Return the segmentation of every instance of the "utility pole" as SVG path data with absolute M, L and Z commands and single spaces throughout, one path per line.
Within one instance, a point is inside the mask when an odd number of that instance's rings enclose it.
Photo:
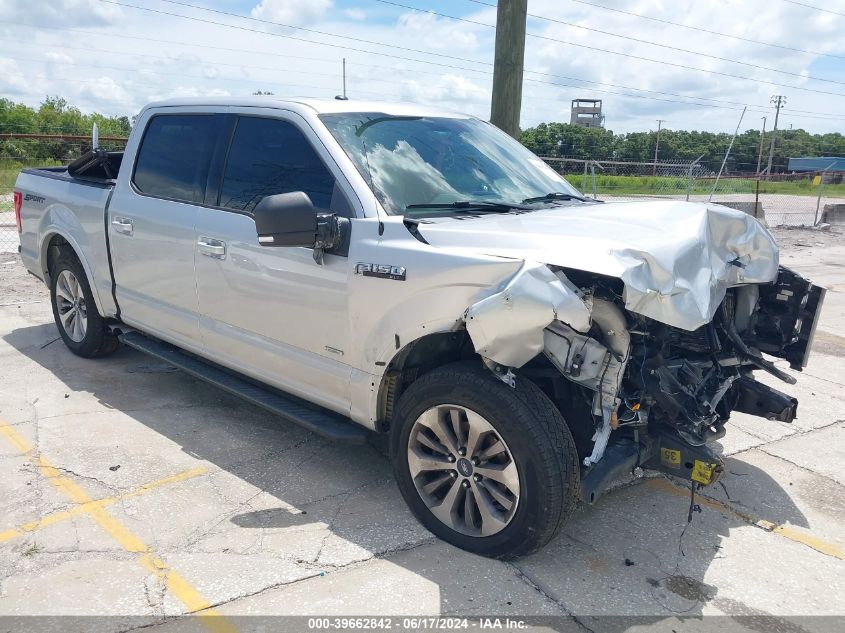
M 656 171 L 658 154 L 660 134 L 662 123 L 667 121 L 666 120 L 658 119 L 657 121 L 658 125 L 657 129 L 655 149 L 654 157 L 653 170 L 653 175 L 656 175 Z
M 521 105 L 526 31 L 527 0 L 500 0 L 497 4 L 497 18 L 494 60 L 494 70 L 491 107 L 491 122 L 513 137 L 518 139 L 520 134 L 519 126 Z
M 770 147 L 767 167 L 766 171 L 769 177 L 771 176 L 772 165 L 773 161 L 773 154 L 775 146 L 776 137 L 779 112 L 786 102 L 786 96 L 782 95 L 773 95 L 770 101 L 776 106 L 776 111 Z
M 758 157 L 756 171 L 756 173 L 759 177 L 760 173 L 760 170 L 763 146 L 766 126 L 767 118 L 766 116 L 762 117 L 761 116 L 763 123 L 758 152 Z

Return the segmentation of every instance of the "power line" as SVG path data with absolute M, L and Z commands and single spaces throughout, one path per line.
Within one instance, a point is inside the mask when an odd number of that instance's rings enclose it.
M 579 82 L 583 84 L 602 86 L 607 86 L 651 94 L 673 96 L 685 99 L 692 99 L 696 101 L 683 101 L 603 90 L 590 88 L 595 92 L 633 98 L 645 99 L 690 106 L 719 108 L 711 103 L 698 103 L 697 101 L 710 101 L 731 106 L 744 106 L 749 104 L 707 97 L 700 97 L 670 92 L 657 91 L 616 84 L 606 83 L 580 78 L 533 71 L 526 69 L 526 73 Z M 251 53 L 259 55 L 286 58 L 315 60 L 313 57 L 304 58 L 290 55 L 246 49 L 213 46 L 134 36 L 124 34 L 116 35 L 69 28 L 38 25 L 37 28 L 70 32 L 99 37 L 105 36 L 139 40 L 146 43 L 151 42 L 170 44 L 179 46 L 236 52 Z M 490 76 L 493 72 L 483 70 L 394 55 L 395 59 Z M 381 54 L 374 51 L 352 47 L 306 40 L 301 41 L 316 45 L 323 45 L 368 54 Z M 583 88 L 585 86 L 527 78 L 526 82 L 555 87 Z M 807 117 L 823 119 L 831 116 L 836 120 L 842 119 L 840 114 L 793 110 L 809 115 L 821 115 Z M 359 64 L 366 67 L 377 68 L 387 68 L 391 70 L 403 70 L 398 68 Z M 7 24 L 13 24 L 29 27 L 34 25 L 7 20 Z M 414 72 L 441 76 L 441 74 L 415 69 Z M 96 50 L 87 45 L 84 50 L 92 51 Z M 719 109 L 737 110 L 740 108 L 728 107 Z M 749 106 L 765 109 L 769 106 Z M 316 59 L 316 61 L 333 61 L 337 60 Z
M 236 18 L 309 33 L 395 49 L 465 62 L 488 65 L 488 63 L 461 57 L 375 41 L 356 37 L 336 34 L 324 31 L 286 24 L 282 23 L 201 6 L 175 0 L 161 0 L 162 2 Z M 170 13 L 164 11 L 122 3 L 115 0 L 99 0 L 105 3 L 137 9 L 214 24 L 222 26 L 255 32 L 286 38 L 305 40 L 284 34 L 271 33 L 266 31 L 258 31 L 235 25 L 211 21 L 192 16 Z
M 19 61 L 28 61 L 54 65 L 61 65 L 133 72 L 137 69 L 121 67 L 79 63 L 56 60 L 49 60 L 10 56 L 7 58 Z M 215 79 L 245 83 L 262 84 L 273 86 L 282 86 L 297 87 L 318 90 L 325 90 L 325 87 L 269 81 L 265 79 L 259 80 L 225 77 L 219 77 Z M 718 109 L 721 107 L 708 104 L 700 104 L 667 100 L 651 97 L 644 97 L 640 95 L 630 95 L 623 93 L 593 89 L 597 92 L 637 98 L 665 101 L 699 107 L 709 107 Z M 150 74 L 182 78 L 205 79 L 210 79 L 203 75 L 194 75 L 183 73 L 170 73 L 159 71 L 144 71 Z M 575 87 L 568 84 L 562 84 L 537 80 L 535 82 L 558 87 Z M 371 94 L 384 97 L 400 98 L 398 96 L 366 91 L 357 91 L 362 94 Z M 75 83 L 87 83 L 98 84 L 98 80 L 85 81 L 79 80 L 74 80 Z M 149 87 L 159 87 L 153 85 L 134 82 L 135 85 L 145 85 Z M 326 76 L 337 78 L 337 74 L 322 74 Z M 827 120 L 832 120 L 825 117 L 806 117 Z M 316 76 L 321 73 L 309 73 Z M 733 110 L 737 108 L 725 108 Z M 396 83 L 383 80 L 389 83 Z
M 548 21 L 625 40 L 685 53 L 762 70 L 821 82 L 845 85 L 845 82 L 807 75 L 790 71 L 760 65 L 669 45 L 650 41 L 561 20 L 552 18 L 542 18 Z M 495 25 L 446 14 L 431 10 L 411 6 L 390 0 L 374 0 L 381 3 L 441 17 L 495 29 Z M 556 38 L 533 33 L 529 31 L 526 35 L 533 38 L 579 47 L 587 48 L 662 64 L 676 65 L 666 61 L 634 56 L 630 54 L 593 47 L 580 43 L 570 42 Z M 680 66 L 687 69 L 692 69 L 708 73 L 713 71 L 685 66 Z M 476 3 L 492 7 L 496 5 L 480 1 Z
M 80 63 L 57 60 L 47 60 L 13 56 L 4 56 L 8 59 L 19 61 L 29 61 L 47 64 L 123 71 L 131 73 L 138 69 L 113 66 Z M 228 81 L 256 84 L 265 84 L 273 86 L 284 86 L 300 88 L 305 88 L 311 90 L 330 91 L 328 87 L 269 81 L 243 78 L 223 77 L 216 77 L 212 79 L 221 79 Z M 194 75 L 183 73 L 171 73 L 159 71 L 145 70 L 149 74 L 182 78 L 211 79 L 204 75 Z M 363 94 L 368 94 L 398 98 L 396 95 L 389 95 L 379 92 L 359 91 Z M 323 74 L 323 76 L 339 78 L 337 74 Z M 73 79 L 73 83 L 84 83 L 79 80 Z M 86 83 L 100 83 L 97 79 Z M 320 75 L 322 74 L 307 72 L 311 75 Z M 152 84 L 141 84 L 140 85 L 155 86 Z
M 149 57 L 163 59 L 172 59 L 164 56 L 152 56 L 144 54 L 142 55 L 120 51 L 116 51 L 94 48 L 89 46 L 81 47 L 53 44 L 54 47 L 75 50 L 84 50 L 90 52 L 100 52 L 112 54 L 135 56 L 145 58 Z M 599 90 L 593 89 L 594 91 L 599 92 L 627 97 L 663 101 L 685 105 L 708 107 L 718 107 L 711 104 L 704 104 L 651 97 L 646 97 L 641 95 Z M 289 57 L 293 59 L 303 59 L 313 61 L 333 62 L 337 60 L 318 59 L 270 53 L 266 53 L 262 51 L 253 51 L 246 49 L 237 49 L 218 47 L 211 47 L 200 45 L 195 45 L 204 48 L 210 48 L 229 51 L 233 51 L 275 56 L 284 58 Z M 412 60 L 457 70 L 462 70 L 489 75 L 493 74 L 489 71 L 451 66 L 432 62 L 422 62 L 422 60 Z M 532 79 L 525 79 L 528 81 L 554 87 L 579 87 L 572 84 L 561 83 Z M 186 46 L 192 45 L 180 42 L 174 42 L 167 40 L 157 40 L 140 37 L 138 38 L 133 38 L 148 42 L 151 41 L 162 43 L 168 43 Z M 54 60 L 38 60 L 30 58 L 16 58 L 22 61 L 34 61 L 53 64 L 60 64 L 64 62 Z M 360 64 L 361 66 L 379 69 L 396 70 L 400 70 L 395 67 L 388 67 L 364 64 Z M 58 27 L 38 27 L 70 31 L 85 34 L 94 34 L 87 31 L 82 31 L 74 29 L 58 29 Z M 241 64 L 233 64 L 214 62 L 203 62 L 209 65 L 215 65 L 244 66 Z M 278 68 L 272 68 L 256 66 L 245 66 L 251 69 L 264 70 L 278 70 Z M 441 76 L 441 73 L 434 73 L 415 69 L 414 73 L 429 74 Z M 83 66 L 95 68 L 108 68 L 110 67 L 80 64 L 70 64 L 72 65 Z M 385 80 L 369 79 L 368 77 L 367 81 L 377 81 L 389 83 L 398 83 Z M 37 43 L 24 42 L 23 45 L 32 45 L 41 48 Z M 587 81 L 587 83 L 595 83 L 577 78 L 572 78 L 577 81 Z M 186 77 L 203 78 L 195 75 L 185 75 Z M 133 36 L 121 35 L 120 38 L 131 38 Z M 826 116 L 812 117 L 810 118 L 821 118 L 826 119 Z M 557 100 L 547 100 L 550 102 L 559 103 Z M 171 76 L 179 76 L 175 73 L 170 73 Z M 632 90 L 641 90 L 634 88 L 629 88 Z M 239 79 L 234 79 L 234 81 L 242 81 Z M 336 75 L 324 75 L 334 77 Z M 736 102 L 724 102 L 731 104 Z M 610 84 L 612 87 L 616 84 Z M 628 88 L 623 85 L 622 88 Z M 824 115 L 828 113 L 820 113 Z
M 484 65 L 491 64 L 470 59 L 388 44 L 301 27 L 295 27 L 285 24 L 204 7 L 176 0 L 161 0 L 164 2 L 232 17 L 315 33 L 326 36 L 355 41 L 407 51 Z M 590 46 L 585 44 L 577 44 L 560 40 L 554 41 L 584 48 L 664 65 L 668 65 L 688 70 L 792 89 L 832 96 L 845 97 L 845 93 L 839 93 L 775 82 L 717 71 L 713 71 L 676 63 L 633 55 Z M 267 32 L 236 25 L 218 22 L 197 17 L 177 14 L 151 8 L 122 3 L 115 0 L 99 0 L 105 3 L 191 20 L 242 30 L 291 39 L 311 42 L 313 41 L 284 34 Z
M 254 66 L 227 62 L 196 60 L 190 60 L 208 66 L 226 66 L 253 70 L 284 71 L 285 73 L 304 74 L 311 76 L 321 76 L 335 78 L 340 76 L 336 73 L 319 73 L 312 70 L 304 70 L 284 69 L 277 67 Z M 94 52 L 133 57 L 144 59 L 159 59 L 167 61 L 179 61 L 173 57 L 164 55 L 153 55 L 145 53 L 136 53 L 83 46 L 73 46 L 62 44 L 51 44 L 51 48 L 57 48 L 73 50 L 82 50 L 90 53 Z M 275 54 L 277 56 L 293 60 L 317 61 L 335 64 L 337 60 L 300 56 Z M 394 71 L 398 68 L 392 67 L 363 64 L 357 64 L 362 67 Z M 368 77 L 365 80 L 380 83 L 397 84 L 397 82 L 385 79 Z M 32 46 L 41 49 L 41 45 L 34 42 L 16 41 L 17 45 Z M 29 58 L 17 58 L 27 61 L 41 61 L 60 64 L 67 63 L 60 60 L 33 60 Z M 95 68 L 110 68 L 105 66 L 86 65 Z M 439 77 L 440 73 L 425 73 L 425 71 L 414 71 L 426 74 L 435 74 Z M 251 79 L 232 79 L 236 81 L 254 81 Z M 138 38 L 148 41 L 155 41 L 168 42 L 165 40 L 149 40 L 145 38 Z M 231 51 L 246 52 L 235 49 L 222 49 Z M 259 51 L 250 51 L 259 54 L 265 54 Z M 185 75 L 189 77 L 197 77 L 194 75 Z M 257 84 L 263 80 L 255 80 Z M 379 94 L 370 92 L 369 94 Z
M 701 27 L 693 26 L 628 11 L 584 0 L 570 0 L 573 2 L 642 19 L 709 34 L 769 47 L 778 48 L 795 52 L 845 59 L 845 55 L 840 55 L 836 54 L 797 48 L 753 39 L 712 30 Z M 483 2 L 479 0 L 469 0 L 467 1 L 490 6 L 487 2 Z M 545 20 L 550 19 L 542 16 L 528 14 L 533 18 Z
M 282 34 L 272 33 L 255 29 L 207 20 L 201 18 L 119 3 L 109 0 L 101 1 L 126 7 L 217 25 L 260 34 L 286 38 L 314 45 L 326 46 L 370 54 L 382 55 L 384 53 L 340 44 L 310 40 Z M 663 94 L 701 101 L 730 102 L 704 97 L 697 97 L 604 83 L 575 77 L 570 77 L 526 69 L 526 73 L 580 82 L 585 84 L 604 85 L 654 94 Z M 592 89 L 597 92 L 634 98 L 647 99 L 680 104 L 716 108 L 720 107 L 714 105 L 644 96 L 637 94 L 627 94 L 604 90 Z M 493 74 L 479 69 L 464 68 L 427 60 L 422 60 L 396 55 L 392 58 L 443 67 L 455 70 L 461 70 L 486 74 Z M 560 87 L 582 88 L 583 86 L 564 83 L 558 83 L 536 79 L 525 79 L 531 82 Z M 488 66 L 493 65 L 486 62 L 473 62 Z M 724 109 L 735 110 L 739 108 L 729 107 Z M 42 28 L 58 28 L 56 27 L 38 27 Z
M 526 73 L 560 79 L 575 81 L 586 85 L 607 86 L 651 94 L 672 96 L 696 101 L 684 101 L 590 88 L 596 92 L 626 97 L 658 101 L 689 106 L 731 110 L 738 110 L 742 108 L 720 106 L 709 103 L 698 103 L 703 100 L 730 106 L 744 106 L 749 104 L 706 97 L 699 97 L 677 93 L 651 90 L 579 78 L 540 72 L 526 69 Z M 135 39 L 146 42 L 164 43 L 197 48 L 250 53 L 284 58 L 286 55 L 261 51 L 194 44 L 120 34 L 121 39 Z M 490 71 L 463 67 L 408 57 L 393 55 L 394 59 L 488 75 L 493 75 Z M 7 23 L 44 29 L 64 31 L 96 36 L 114 36 L 108 33 L 85 31 L 85 30 L 37 25 L 8 21 Z M 375 51 L 344 45 L 315 41 L 293 37 L 293 39 L 309 44 L 326 46 L 368 54 L 384 54 Z M 792 112 L 804 114 L 801 118 L 808 118 L 840 121 L 843 115 L 835 113 L 827 113 L 812 111 L 793 110 Z M 583 88 L 585 86 L 527 78 L 528 82 L 557 87 Z M 220 25 L 266 35 L 279 35 L 273 33 L 226 24 L 211 22 Z M 167 14 L 177 17 L 204 22 L 210 21 L 178 14 Z M 767 108 L 767 106 L 749 105 L 753 108 Z M 144 7 L 131 7 L 144 10 Z M 489 66 L 489 63 L 477 62 Z
M 840 12 L 831 10 L 795 0 L 784 0 L 784 1 L 794 5 L 796 5 L 812 9 L 818 11 L 832 14 L 841 16 L 845 16 L 845 13 Z
M 96 32 L 64 27 L 54 27 L 6 20 L 3 24 L 13 24 L 21 26 L 69 32 L 98 37 L 104 36 L 138 40 L 146 43 L 153 42 L 188 47 L 233 52 L 250 53 L 265 56 L 296 59 L 335 62 L 337 59 L 321 59 L 311 56 L 305 57 L 259 50 L 216 46 L 152 38 L 144 36 L 134 36 L 122 33 L 118 35 L 104 32 Z M 492 71 L 456 66 L 449 64 L 394 55 L 392 59 L 424 64 L 450 69 L 460 70 L 491 75 Z M 299 38 L 291 38 L 305 43 L 341 49 L 365 54 L 384 55 L 383 52 L 357 48 L 349 46 L 316 41 Z M 278 34 L 251 29 L 245 29 L 252 32 L 274 36 Z M 392 70 L 403 70 L 397 67 L 389 67 L 360 64 L 374 68 L 388 68 Z M 167 14 L 188 19 L 198 19 L 176 14 Z M 415 69 L 415 72 L 442 75 L 439 73 L 429 73 Z M 226 24 L 220 25 L 235 28 L 244 28 Z M 486 62 L 475 62 L 483 65 L 492 66 Z M 97 50 L 86 46 L 83 50 Z M 37 46 L 36 42 L 31 44 Z
M 180 46 L 234 52 L 249 53 L 264 56 L 332 62 L 337 61 L 308 57 L 303 57 L 257 50 L 214 46 L 134 36 L 123 34 L 117 35 L 101 32 L 95 32 L 70 28 L 39 25 L 36 28 L 76 33 L 84 35 L 100 37 L 104 36 L 138 40 L 147 43 L 151 42 L 169 44 Z M 657 91 L 616 84 L 601 82 L 575 77 L 559 75 L 525 69 L 526 73 L 600 86 L 607 86 L 651 94 L 661 95 L 740 106 L 750 105 L 750 107 L 767 108 L 767 105 L 753 105 L 707 97 L 700 97 L 671 92 Z M 394 55 L 394 59 L 491 76 L 491 71 L 465 67 Z M 656 99 L 639 95 L 628 95 L 624 93 L 606 92 L 612 94 L 635 98 L 651 99 L 687 105 L 714 107 L 710 104 L 703 104 L 687 101 L 680 101 L 669 99 Z M 301 40 L 307 43 L 318 45 L 323 45 L 366 54 L 382 54 L 364 49 L 307 40 Z M 584 87 L 565 83 L 558 83 L 528 78 L 524 81 L 550 86 L 580 88 Z M 809 111 L 793 110 L 793 112 L 801 112 L 842 118 L 838 114 Z M 366 67 L 377 68 L 387 68 L 391 70 L 404 70 L 399 68 L 360 64 Z M 34 25 L 26 23 L 9 21 L 5 23 L 28 27 Z M 438 73 L 414 69 L 414 72 L 442 76 Z M 87 45 L 84 50 L 96 50 Z M 30 45 L 40 47 L 36 42 Z

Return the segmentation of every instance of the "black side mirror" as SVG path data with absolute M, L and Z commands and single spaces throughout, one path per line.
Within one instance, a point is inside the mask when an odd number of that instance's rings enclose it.
M 306 193 L 302 191 L 271 195 L 263 198 L 253 211 L 259 242 L 262 246 L 314 247 L 317 239 L 318 214 L 309 197 Z
M 342 242 L 341 221 L 336 215 L 319 213 L 306 193 L 300 191 L 268 196 L 262 199 L 252 212 L 257 230 L 259 244 L 263 246 L 295 246 L 313 248 L 315 262 L 322 264 L 324 252 L 335 248 Z

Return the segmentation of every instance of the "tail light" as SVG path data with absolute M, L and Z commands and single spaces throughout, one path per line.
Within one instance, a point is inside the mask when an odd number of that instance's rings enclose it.
M 15 218 L 17 227 L 18 233 L 22 233 L 21 214 L 21 210 L 23 198 L 22 193 L 18 191 L 14 191 L 13 197 L 14 203 Z

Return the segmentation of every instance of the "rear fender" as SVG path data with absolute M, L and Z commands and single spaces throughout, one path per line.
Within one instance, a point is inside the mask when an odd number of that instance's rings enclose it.
M 67 228 L 58 226 L 54 224 L 49 224 L 40 232 L 39 261 L 39 269 L 43 274 L 43 279 L 48 288 L 52 288 L 52 281 L 48 267 L 49 248 L 55 237 L 60 236 L 73 251 L 83 267 L 97 307 L 99 314 L 106 314 L 97 286 L 94 281 L 94 277 L 90 263 L 85 255 L 85 249 Z

